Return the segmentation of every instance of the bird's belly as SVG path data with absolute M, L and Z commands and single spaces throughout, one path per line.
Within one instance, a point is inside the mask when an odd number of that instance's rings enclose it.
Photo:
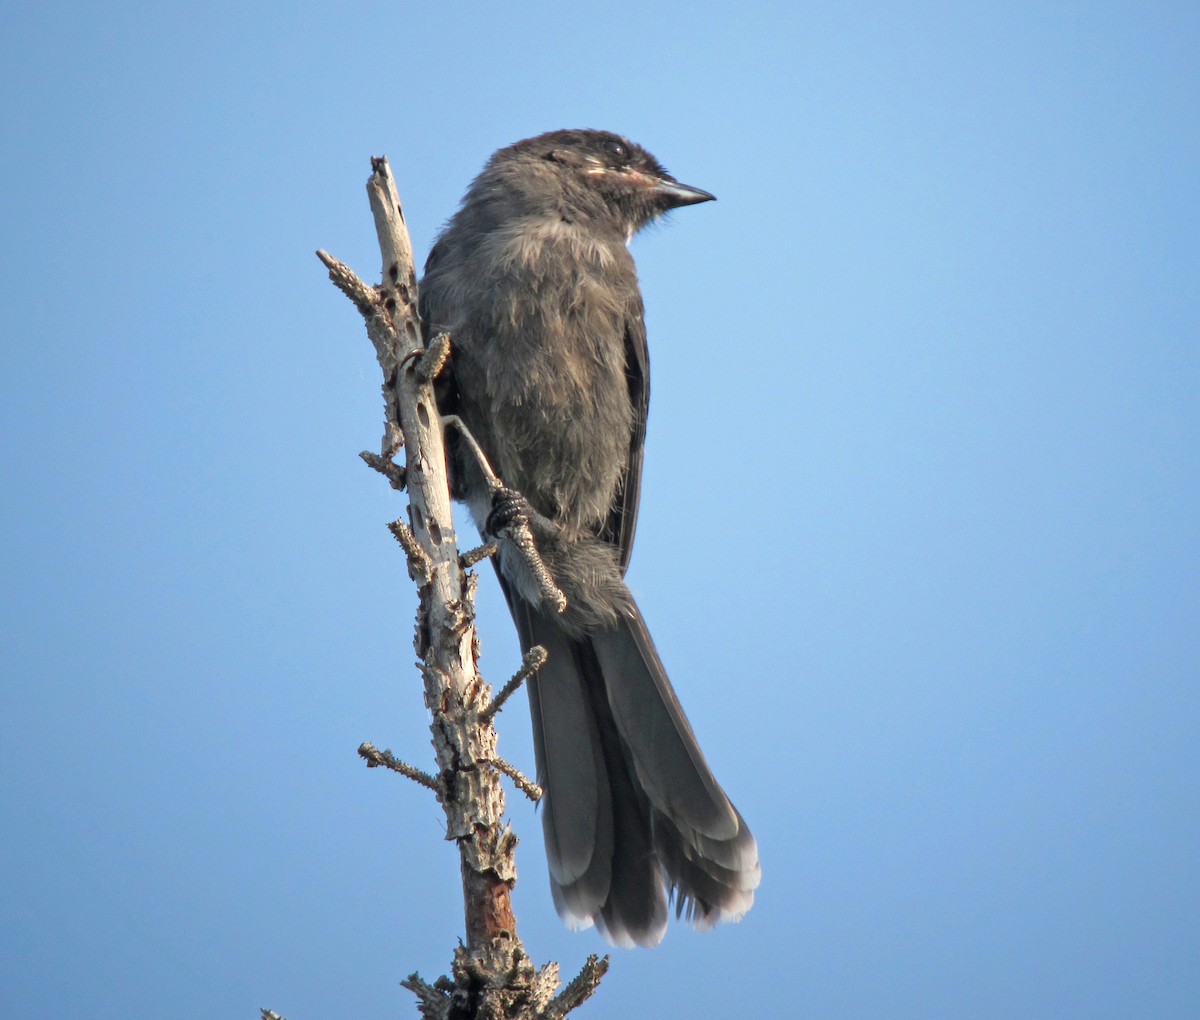
M 567 525 L 589 530 L 601 524 L 609 515 L 628 457 L 632 416 L 623 369 L 570 357 L 556 351 L 548 352 L 527 383 L 498 405 L 493 403 L 493 424 L 500 453 L 504 482 L 520 490 L 538 511 Z

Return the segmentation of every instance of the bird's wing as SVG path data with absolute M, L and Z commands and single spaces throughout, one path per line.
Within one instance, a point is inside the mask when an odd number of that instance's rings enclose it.
M 628 455 L 619 490 L 601 535 L 603 539 L 617 546 L 622 574 L 626 571 L 630 561 L 636 527 L 649 401 L 649 364 L 646 332 L 640 295 L 631 302 L 625 325 L 624 347 L 625 351 L 625 371 L 633 417 Z

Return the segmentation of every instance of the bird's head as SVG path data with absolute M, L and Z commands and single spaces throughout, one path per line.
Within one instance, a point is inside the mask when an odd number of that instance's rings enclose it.
M 678 182 L 648 151 L 619 135 L 595 129 L 557 130 L 518 142 L 495 153 L 472 188 L 481 199 L 483 190 L 497 189 L 517 201 L 531 214 L 558 212 L 564 219 L 585 218 L 597 226 L 610 225 L 628 238 L 651 220 L 673 208 L 714 200 L 714 194 Z

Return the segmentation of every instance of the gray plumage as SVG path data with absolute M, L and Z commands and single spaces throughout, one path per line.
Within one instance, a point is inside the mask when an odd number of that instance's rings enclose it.
M 452 343 L 450 380 L 442 396 L 444 411 L 462 418 L 504 483 L 521 494 L 538 549 L 569 603 L 562 615 L 540 605 L 538 589 L 515 550 L 501 542 L 497 571 L 524 649 L 539 643 L 549 651 L 548 662 L 528 685 L 552 892 L 559 913 L 575 928 L 594 923 L 611 942 L 649 945 L 660 941 L 667 922 L 666 890 L 698 929 L 748 911 L 760 873 L 755 840 L 709 770 L 623 577 L 632 553 L 650 386 L 643 307 L 628 239 L 648 221 L 672 208 L 713 199 L 709 193 L 677 183 L 644 149 L 607 131 L 553 131 L 499 150 L 489 161 L 431 251 L 419 292 L 427 335 L 448 330 Z M 484 533 L 497 507 L 474 460 L 450 434 L 452 485 Z

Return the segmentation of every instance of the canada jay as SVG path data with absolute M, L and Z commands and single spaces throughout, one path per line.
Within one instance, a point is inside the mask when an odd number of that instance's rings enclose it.
M 558 130 L 518 142 L 493 154 L 438 239 L 428 259 L 419 294 L 427 338 L 445 330 L 451 335 L 451 370 L 442 411 L 459 416 L 508 490 L 497 500 L 465 443 L 450 435 L 452 485 L 483 534 L 498 532 L 497 519 L 523 515 L 545 562 L 568 602 L 564 613 L 546 605 L 520 551 L 501 541 L 496 567 L 524 649 L 544 645 L 549 660 L 528 684 L 552 894 L 559 913 L 572 928 L 594 924 L 616 944 L 656 944 L 667 924 L 667 891 L 697 929 L 740 917 L 750 908 L 760 875 L 756 841 L 710 771 L 624 579 L 634 539 L 649 394 L 648 361 L 642 301 L 628 242 L 642 226 L 671 209 L 714 199 L 708 192 L 678 183 L 646 150 L 617 135 L 593 130 Z

